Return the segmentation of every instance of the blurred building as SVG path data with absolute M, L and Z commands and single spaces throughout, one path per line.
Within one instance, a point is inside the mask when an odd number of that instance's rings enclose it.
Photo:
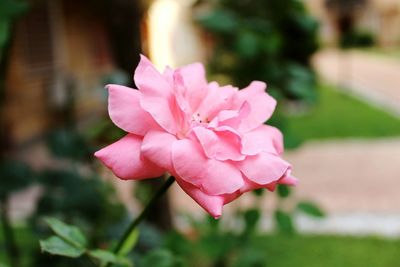
M 120 61 L 127 60 L 134 69 L 134 63 L 131 58 L 138 55 L 138 47 L 140 47 L 140 39 L 134 37 L 135 30 L 140 26 L 134 14 L 137 10 L 124 7 L 136 5 L 134 1 L 100 1 L 56 0 L 32 0 L 28 11 L 16 24 L 10 57 L 10 63 L 7 76 L 7 86 L 5 112 L 11 138 L 13 142 L 19 144 L 41 135 L 48 128 L 64 122 L 66 114 L 73 109 L 73 113 L 81 119 L 89 118 L 104 111 L 106 107 L 104 103 L 106 92 L 102 89 L 108 76 L 123 65 Z M 118 48 L 121 53 L 114 53 L 119 39 L 113 37 L 124 34 L 123 30 L 114 30 L 121 25 L 133 34 L 127 34 L 124 40 L 127 48 Z M 128 11 L 132 19 L 126 23 Z M 133 51 L 128 54 L 123 54 L 124 49 Z M 120 16 L 114 16 L 119 12 Z
M 367 0 L 355 15 L 355 28 L 359 30 L 367 31 L 371 33 L 375 36 L 378 45 L 386 47 L 400 46 L 400 0 Z M 324 43 L 332 45 L 337 43 L 338 37 L 338 32 L 331 13 L 326 9 L 326 0 L 304 0 L 313 15 L 317 17 L 321 23 L 320 31 L 322 40 Z

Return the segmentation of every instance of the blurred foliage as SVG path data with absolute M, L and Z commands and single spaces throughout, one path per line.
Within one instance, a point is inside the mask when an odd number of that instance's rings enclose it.
M 27 187 L 32 184 L 35 180 L 35 175 L 30 166 L 23 162 L 16 160 L 7 159 L 0 161 L 0 199 L 4 199 L 8 197 L 12 193 L 23 189 Z
M 10 38 L 11 31 L 13 20 L 27 10 L 28 6 L 25 2 L 21 1 L 13 0 L 1 0 L 0 3 L 0 62 L 3 57 L 3 49 L 5 45 L 6 45 Z
M 366 48 L 374 46 L 376 42 L 375 37 L 371 32 L 364 30 L 353 30 L 351 31 L 343 34 L 340 39 L 340 46 L 343 48 Z
M 101 266 L 104 266 L 108 264 L 115 264 L 121 267 L 128 267 L 132 266 L 131 262 L 123 256 L 117 255 L 109 251 L 98 249 L 89 249 L 87 239 L 80 229 L 74 226 L 66 224 L 54 218 L 47 218 L 45 221 L 55 234 L 45 240 L 40 240 L 40 246 L 43 251 L 52 255 L 56 255 L 71 258 L 79 258 L 84 255 L 93 263 L 91 264 L 97 263 Z
M 32 230 L 41 238 L 48 236 L 49 232 L 41 219 L 45 216 L 51 216 L 56 217 L 83 228 L 87 234 L 88 244 L 94 247 L 101 247 L 106 246 L 113 236 L 120 234 L 127 213 L 123 205 L 118 201 L 114 188 L 99 177 L 94 165 L 93 148 L 86 138 L 73 128 L 62 128 L 52 131 L 48 136 L 47 143 L 50 151 L 59 162 L 52 167 L 38 172 L 38 182 L 42 185 L 43 192 L 39 198 L 35 212 L 30 219 Z M 36 250 L 32 266 L 72 266 L 87 266 L 87 261 L 80 259 L 76 260 L 57 257 L 50 257 Z M 46 243 L 48 250 L 56 251 L 58 246 L 67 248 L 59 239 L 53 238 Z M 78 252 L 77 248 L 70 247 L 70 253 Z M 99 252 L 100 256 L 105 253 Z
M 268 91 L 275 97 L 313 102 L 316 98 L 315 85 L 315 75 L 310 66 L 310 56 L 318 49 L 317 38 L 318 25 L 316 20 L 308 14 L 303 3 L 297 0 L 272 0 L 268 1 L 260 0 L 239 1 L 233 0 L 220 0 L 218 1 L 209 1 L 211 8 L 198 14 L 197 20 L 200 24 L 213 38 L 213 50 L 209 60 L 209 67 L 212 75 L 227 77 L 234 84 L 242 88 L 248 85 L 251 81 L 256 80 L 266 81 L 269 87 Z

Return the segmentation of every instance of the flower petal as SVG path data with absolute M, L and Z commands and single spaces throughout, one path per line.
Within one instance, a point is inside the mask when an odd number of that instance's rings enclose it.
M 237 94 L 238 89 L 231 86 L 226 86 L 220 87 L 217 82 L 213 82 L 208 85 L 207 95 L 205 95 L 203 99 L 195 113 L 200 115 L 203 121 L 211 121 L 221 110 L 228 109 L 231 107 L 234 96 Z
M 139 90 L 132 89 L 128 87 L 117 85 L 111 84 L 106 86 L 108 90 L 109 95 L 108 100 L 108 107 L 109 115 L 114 124 L 125 131 L 136 134 L 142 136 L 146 134 L 149 129 L 160 129 L 159 125 L 156 123 L 149 113 L 142 109 L 139 102 L 140 94 Z
M 134 76 L 134 80 L 136 85 L 141 92 L 146 95 L 156 96 L 168 98 L 167 97 L 172 94 L 172 88 L 166 77 L 161 74 L 145 56 L 141 55 L 140 57 L 140 61 L 135 71 Z
M 239 109 L 246 100 L 250 105 L 250 114 L 243 119 L 240 125 L 240 131 L 249 131 L 256 128 L 262 124 L 271 117 L 276 105 L 276 100 L 269 95 L 265 92 L 266 84 L 262 82 L 258 81 L 253 81 L 249 86 L 243 89 L 238 92 L 237 97 L 235 101 L 235 106 Z
M 194 64 L 187 65 L 176 70 L 175 75 L 178 80 L 182 80 L 183 85 L 185 89 L 184 97 L 193 111 L 197 109 L 207 93 L 207 83 L 204 66 L 200 63 L 192 63 Z
M 164 173 L 164 169 L 160 168 L 148 160 L 140 157 L 140 149 L 142 138 L 136 135 L 129 134 L 116 142 L 96 152 L 95 156 L 99 159 L 110 169 L 111 169 L 116 176 L 122 179 L 142 179 L 160 176 Z
M 256 183 L 261 185 L 265 185 L 271 183 L 280 179 L 286 172 L 290 167 L 288 163 L 277 156 L 269 153 L 261 152 L 260 154 L 253 156 L 248 156 L 245 160 L 236 163 L 238 167 L 249 180 Z
M 251 131 L 244 134 L 242 138 L 242 146 L 241 153 L 248 155 L 255 155 L 261 152 L 267 152 L 280 155 L 283 151 L 283 137 L 280 131 L 274 127 L 266 125 L 262 125 L 257 128 Z
M 178 176 L 184 180 L 198 187 L 207 194 L 214 195 L 228 194 L 237 191 L 243 184 L 242 175 L 238 169 L 230 163 L 226 162 L 222 162 L 214 159 L 209 159 L 203 154 L 201 146 L 194 141 L 186 139 L 184 140 L 179 140 L 173 143 L 172 157 L 174 168 Z
M 142 155 L 157 165 L 167 170 L 171 173 L 174 171 L 172 163 L 172 144 L 177 140 L 175 136 L 170 134 L 166 132 L 158 131 L 149 131 L 144 138 L 142 143 L 141 148 Z
M 186 182 L 182 179 L 176 177 L 177 182 L 184 191 L 204 209 L 211 215 L 215 218 L 217 218 L 221 216 L 224 203 L 224 197 L 222 196 L 215 196 L 209 195 L 200 190 L 199 188 L 195 186 L 190 183 Z
M 232 160 L 237 161 L 242 160 L 246 157 L 240 153 L 240 149 L 241 145 L 240 136 L 230 131 L 226 130 L 219 130 L 214 131 L 200 126 L 201 127 L 194 127 L 193 131 L 198 139 L 204 151 L 208 158 L 212 158 L 223 161 L 226 160 Z

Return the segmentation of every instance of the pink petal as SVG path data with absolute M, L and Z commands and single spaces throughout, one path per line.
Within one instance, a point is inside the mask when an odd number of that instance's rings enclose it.
M 161 176 L 164 172 L 163 168 L 160 168 L 146 159 L 140 157 L 140 149 L 142 138 L 139 136 L 133 134 L 129 134 L 116 142 L 96 152 L 95 156 L 99 159 L 110 169 L 111 169 L 116 176 L 122 179 L 140 179 L 151 178 Z
M 224 204 L 224 197 L 222 196 L 215 196 L 209 195 L 205 193 L 195 186 L 190 183 L 188 183 L 178 177 L 175 178 L 177 182 L 185 192 L 213 217 L 216 218 L 220 217 L 222 213 L 222 209 Z
M 135 71 L 134 75 L 134 79 L 135 83 L 140 91 L 144 94 L 154 96 L 156 95 L 160 97 L 168 97 L 172 92 L 172 88 L 167 79 L 160 73 L 156 69 L 153 65 L 145 56 L 141 55 L 140 57 L 140 61 Z
M 226 160 L 232 160 L 237 161 L 242 160 L 246 157 L 240 153 L 240 137 L 234 133 L 226 130 L 217 131 L 213 131 L 209 129 L 202 127 L 194 127 L 193 131 L 198 139 L 204 151 L 208 158 L 212 158 L 223 161 Z
M 200 63 L 195 63 L 182 67 L 176 70 L 175 74 L 176 78 L 182 80 L 183 85 L 185 89 L 184 97 L 187 101 L 192 111 L 197 109 L 207 93 L 207 83 L 204 66 Z
M 141 105 L 144 110 L 151 114 L 153 118 L 162 128 L 171 133 L 176 134 L 182 126 L 186 123 L 185 119 L 186 117 L 180 109 L 176 101 L 173 89 L 173 83 L 172 85 L 169 77 L 171 74 L 169 69 L 166 70 L 165 77 L 157 71 L 149 60 L 145 57 L 141 55 L 141 60 L 135 72 L 135 81 L 141 93 L 140 102 Z
M 235 105 L 238 109 L 246 100 L 250 105 L 250 114 L 243 119 L 240 126 L 240 131 L 249 131 L 256 128 L 262 124 L 271 117 L 276 105 L 276 100 L 269 95 L 265 92 L 266 84 L 262 82 L 258 81 L 253 81 L 249 86 L 244 89 L 240 90 L 235 101 Z
M 256 183 L 261 185 L 265 185 L 271 183 L 280 179 L 286 172 L 290 166 L 290 165 L 279 157 L 275 155 L 269 153 L 261 152 L 260 154 L 253 156 L 249 156 L 244 160 L 240 162 L 236 163 L 238 167 L 249 180 Z
M 156 123 L 149 113 L 142 109 L 139 102 L 140 94 L 139 90 L 132 89 L 128 87 L 117 85 L 110 84 L 106 87 L 109 93 L 108 103 L 108 107 L 109 115 L 114 124 L 125 131 L 139 135 L 145 135 L 149 129 L 160 129 L 159 125 Z
M 222 110 L 226 109 L 230 109 L 234 97 L 237 93 L 237 89 L 231 86 L 227 86 L 219 87 L 218 83 L 213 82 L 208 85 L 207 95 L 203 99 L 201 103 L 195 113 L 200 115 L 203 121 L 210 121 Z
M 172 144 L 177 140 L 175 136 L 170 134 L 166 132 L 158 131 L 149 131 L 144 138 L 141 147 L 141 151 L 143 156 L 151 161 L 160 167 L 165 169 L 169 171 L 170 173 L 174 172 L 172 161 Z
M 184 180 L 198 187 L 207 194 L 214 195 L 218 195 L 232 193 L 239 189 L 243 185 L 243 181 L 241 173 L 236 167 L 229 163 L 220 161 L 213 159 L 209 159 L 203 154 L 201 146 L 194 141 L 186 139 L 184 140 L 179 140 L 173 143 L 172 157 L 174 168 L 178 176 Z
M 267 152 L 280 155 L 283 151 L 283 137 L 280 131 L 274 127 L 266 125 L 262 125 L 257 128 L 251 131 L 244 134 L 242 138 L 242 146 L 241 153 L 248 155 L 255 155 L 261 152 Z
M 299 180 L 295 177 L 291 175 L 291 168 L 289 168 L 285 174 L 278 182 L 280 184 L 288 185 L 293 186 L 297 185 L 298 181 Z

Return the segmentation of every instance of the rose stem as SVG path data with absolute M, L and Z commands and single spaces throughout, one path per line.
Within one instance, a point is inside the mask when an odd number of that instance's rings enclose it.
M 176 177 L 170 176 L 152 197 L 149 202 L 136 219 L 131 223 L 129 227 L 125 232 L 120 240 L 114 250 L 114 253 L 118 255 L 121 249 L 124 245 L 125 243 L 128 239 L 130 235 L 136 228 L 139 224 L 146 216 L 148 214 L 152 207 L 155 203 L 168 189 L 174 182 Z

